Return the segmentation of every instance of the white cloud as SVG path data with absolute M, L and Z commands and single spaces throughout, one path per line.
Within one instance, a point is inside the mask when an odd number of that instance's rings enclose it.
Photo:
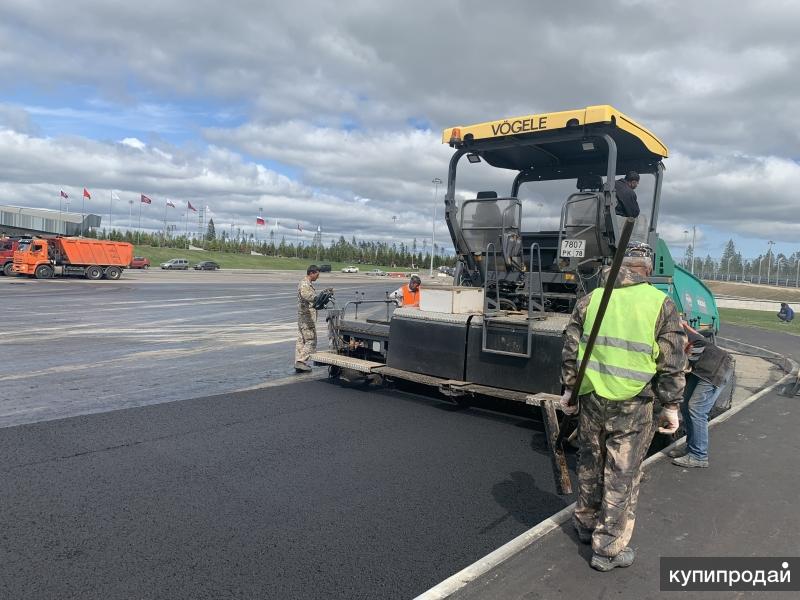
M 146 144 L 137 138 L 133 137 L 128 137 L 130 138 L 125 138 L 120 141 L 120 144 L 133 148 L 140 150 L 144 150 L 146 148 Z
M 67 184 L 197 199 L 227 220 L 248 220 L 258 207 L 312 225 L 323 218 L 331 230 L 397 238 L 427 235 L 432 200 L 431 177 L 444 177 L 450 152 L 439 140 L 440 128 L 519 114 L 610 103 L 647 125 L 670 146 L 661 223 L 664 236 L 675 243 L 689 225 L 712 231 L 757 237 L 775 235 L 790 243 L 800 232 L 791 194 L 797 188 L 800 106 L 795 82 L 800 56 L 796 35 L 800 4 L 785 1 L 729 3 L 637 2 L 573 2 L 550 5 L 514 0 L 502 3 L 463 1 L 329 4 L 305 0 L 283 3 L 186 1 L 160 2 L 7 0 L 0 7 L 0 66 L 5 78 L 0 100 L 0 152 L 0 179 L 7 190 L 30 193 Z M 508 190 L 508 173 L 481 171 L 460 180 L 467 190 Z M 551 226 L 561 197 L 533 193 L 533 213 Z

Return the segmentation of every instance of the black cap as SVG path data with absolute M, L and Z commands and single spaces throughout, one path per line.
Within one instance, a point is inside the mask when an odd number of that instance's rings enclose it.
M 638 181 L 641 179 L 640 178 L 639 174 L 635 171 L 630 171 L 628 172 L 627 172 L 624 179 L 627 181 Z
M 319 273 L 320 271 L 319 267 L 316 265 L 311 264 L 313 265 L 308 266 L 307 271 L 307 275 L 313 273 Z

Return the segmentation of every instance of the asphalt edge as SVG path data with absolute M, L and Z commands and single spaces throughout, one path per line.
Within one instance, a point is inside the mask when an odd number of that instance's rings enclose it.
M 416 597 L 414 600 L 443 600 L 523 550 L 552 531 L 558 528 L 570 519 L 576 504 L 572 503 L 500 547 Z M 734 407 L 709 422 L 709 428 L 727 420 L 751 404 L 799 375 L 797 362 L 787 357 L 764 348 L 725 338 L 717 337 L 721 344 L 731 349 L 752 351 L 756 350 L 770 355 L 775 359 L 779 359 L 781 367 L 787 374 L 771 385 L 750 396 Z M 647 467 L 667 457 L 667 452 L 685 441 L 684 436 L 644 461 L 643 467 Z

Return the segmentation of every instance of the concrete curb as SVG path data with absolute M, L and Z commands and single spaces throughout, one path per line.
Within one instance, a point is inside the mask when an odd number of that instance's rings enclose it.
M 549 517 L 479 560 L 416 597 L 414 600 L 441 600 L 448 597 L 508 559 L 520 552 L 569 520 L 575 508 L 574 502 L 557 513 Z M 734 407 L 710 421 L 709 428 L 727 420 L 749 405 L 797 376 L 799 364 L 787 357 L 763 348 L 724 338 L 718 338 L 726 347 L 759 351 L 781 360 L 781 368 L 788 373 L 779 380 L 766 388 L 752 395 Z M 667 457 L 667 452 L 686 440 L 685 436 L 644 461 L 642 467 L 647 467 Z

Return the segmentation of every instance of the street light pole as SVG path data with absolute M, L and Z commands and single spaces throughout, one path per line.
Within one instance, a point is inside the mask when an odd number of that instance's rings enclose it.
M 727 262 L 727 273 L 728 271 L 727 281 L 730 282 L 730 262 L 733 257 L 733 255 L 732 253 Z
M 694 225 L 692 228 L 692 248 L 691 267 L 690 272 L 694 275 L 694 269 L 696 250 L 696 228 Z
M 797 270 L 796 279 L 796 283 L 795 288 L 800 287 L 800 254 L 796 254 L 797 258 L 796 257 Z
M 775 242 L 771 240 L 768 243 L 768 261 L 767 280 L 767 284 L 768 286 L 770 281 L 771 261 L 771 249 Z
M 432 246 L 429 277 L 433 277 L 434 254 L 435 242 L 436 211 L 438 193 L 438 187 L 442 182 L 441 178 L 436 177 L 431 180 L 435 187 L 434 194 L 432 232 Z

